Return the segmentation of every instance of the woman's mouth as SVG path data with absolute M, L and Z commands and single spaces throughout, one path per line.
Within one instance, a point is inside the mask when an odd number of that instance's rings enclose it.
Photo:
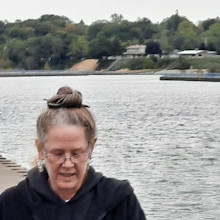
M 63 182 L 64 181 L 68 181 L 66 182 L 73 181 L 74 176 L 75 178 L 75 173 L 60 173 L 59 175 Z
M 70 177 L 74 175 L 74 173 L 61 173 L 60 175 L 64 176 L 65 177 Z

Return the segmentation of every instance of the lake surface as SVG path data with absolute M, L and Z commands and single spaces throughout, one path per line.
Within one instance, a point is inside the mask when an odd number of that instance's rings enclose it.
M 136 76 L 108 76 L 38 77 L 0 78 L 0 154 L 28 168 L 32 167 L 30 163 L 36 154 L 34 145 L 35 133 L 35 124 L 37 116 L 46 105 L 44 98 L 49 98 L 54 95 L 60 86 L 68 85 L 82 92 L 85 104 L 90 105 L 97 122 L 98 134 L 98 140 L 94 151 L 92 164 L 97 171 L 102 171 L 105 175 L 123 179 L 129 179 L 142 206 L 149 220 L 192 219 L 213 219 L 220 219 L 220 83 L 206 82 L 160 81 L 158 76 Z

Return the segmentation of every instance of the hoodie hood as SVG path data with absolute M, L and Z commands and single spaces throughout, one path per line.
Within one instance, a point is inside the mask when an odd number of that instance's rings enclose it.
M 126 201 L 133 191 L 128 181 L 123 181 L 112 178 L 108 178 L 97 172 L 90 166 L 88 173 L 87 178 L 80 189 L 75 195 L 74 197 L 67 202 L 63 201 L 58 195 L 53 192 L 48 183 L 48 175 L 46 171 L 40 173 L 37 168 L 34 168 L 28 172 L 27 178 L 19 184 L 19 189 L 21 196 L 27 205 L 27 209 L 31 210 L 32 216 L 35 216 L 34 219 L 75 219 L 79 220 L 83 219 L 88 219 L 88 217 L 92 219 L 100 220 L 120 204 L 124 201 Z M 49 215 L 52 218 L 48 218 Z M 62 216 L 59 218 L 57 216 Z

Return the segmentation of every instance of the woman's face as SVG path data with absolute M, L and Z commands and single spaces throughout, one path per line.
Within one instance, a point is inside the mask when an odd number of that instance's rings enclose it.
M 61 197 L 68 197 L 64 195 L 66 194 L 70 197 L 64 199 L 69 199 L 75 195 L 82 185 L 87 174 L 88 163 L 87 160 L 79 163 L 73 163 L 69 157 L 73 155 L 84 153 L 88 152 L 88 142 L 86 138 L 84 128 L 79 126 L 62 125 L 64 126 L 57 126 L 50 128 L 46 136 L 46 142 L 43 147 L 44 151 L 38 149 L 40 156 L 40 158 L 45 157 L 45 166 L 47 170 L 49 177 L 49 183 L 54 192 L 58 194 Z M 57 163 L 56 156 L 54 158 L 53 155 L 62 155 L 66 157 L 63 163 Z M 44 152 L 46 155 L 44 157 Z

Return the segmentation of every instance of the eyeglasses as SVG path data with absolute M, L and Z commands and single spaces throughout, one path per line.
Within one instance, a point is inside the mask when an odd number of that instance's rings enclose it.
M 75 164 L 80 163 L 86 162 L 91 156 L 91 151 L 89 148 L 86 152 L 80 153 L 76 153 L 68 157 L 66 157 L 64 153 L 55 154 L 51 153 L 46 153 L 45 151 L 44 156 L 49 159 L 50 159 L 51 162 L 58 164 L 62 164 L 68 159 L 70 159 L 71 162 Z

